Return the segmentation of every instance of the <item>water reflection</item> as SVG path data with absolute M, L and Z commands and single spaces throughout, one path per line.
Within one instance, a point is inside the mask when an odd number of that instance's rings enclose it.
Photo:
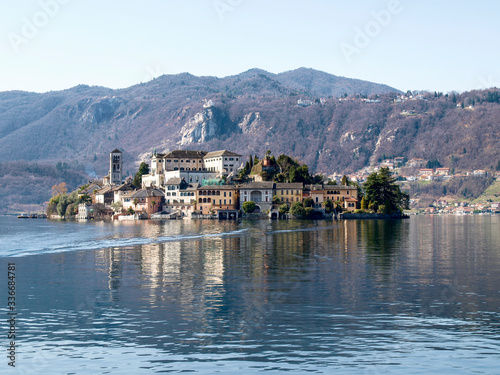
M 218 369 L 223 372 L 246 371 L 324 371 L 333 367 L 348 372 L 419 368 L 422 357 L 434 358 L 427 365 L 446 373 L 456 371 L 457 364 L 467 373 L 480 358 L 487 373 L 498 359 L 500 255 L 497 218 L 463 221 L 427 217 L 401 221 L 283 222 L 254 221 L 250 222 L 178 221 L 163 223 L 132 223 L 121 226 L 99 224 L 108 237 L 115 237 L 117 241 L 140 238 L 170 238 L 166 241 L 105 248 L 93 251 L 78 251 L 17 258 L 16 262 L 21 270 L 19 278 L 19 301 L 24 329 L 21 338 L 29 360 L 42 347 L 52 357 L 62 356 L 76 363 L 82 358 L 88 362 L 82 368 L 88 373 L 123 372 L 124 368 L 117 360 L 126 357 L 134 369 L 143 367 L 153 371 L 169 371 Z M 90 364 L 90 360 L 100 363 L 101 369 Z

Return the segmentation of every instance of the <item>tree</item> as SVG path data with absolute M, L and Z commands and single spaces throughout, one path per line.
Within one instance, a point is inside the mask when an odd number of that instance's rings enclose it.
M 327 200 L 323 202 L 323 205 L 325 209 L 326 214 L 327 213 L 332 213 L 334 210 L 334 203 L 331 199 L 327 199 Z
M 111 204 L 111 206 L 115 212 L 121 212 L 123 208 L 123 207 L 122 203 L 118 201 L 119 202 L 115 202 Z
M 303 200 L 303 206 L 306 207 L 313 207 L 314 205 L 314 200 L 311 198 L 307 198 Z
M 143 162 L 141 162 L 138 172 L 135 175 L 133 181 L 133 185 L 138 188 L 141 188 L 142 186 L 142 176 L 146 174 L 149 174 L 150 171 L 149 166 L 147 163 Z
M 342 185 L 347 186 L 348 186 L 350 182 L 348 177 L 345 175 L 343 175 L 341 182 Z
M 290 208 L 288 205 L 288 204 L 285 203 L 279 206 L 279 214 L 282 215 L 283 215 L 289 212 Z
M 430 169 L 438 168 L 442 167 L 441 163 L 436 159 L 432 159 L 434 160 L 429 160 L 426 165 L 427 168 Z
M 337 185 L 337 184 L 336 180 L 328 180 L 326 184 L 327 185 Z
M 334 210 L 336 212 L 343 212 L 343 208 L 342 203 L 341 201 L 335 201 L 334 204 L 335 205 Z
M 281 202 L 280 198 L 276 195 L 274 195 L 273 198 L 273 204 L 277 204 L 281 203 Z
M 254 160 L 253 164 L 256 165 L 259 163 L 259 159 L 257 155 L 256 154 Z
M 52 187 L 52 195 L 54 196 L 60 194 L 62 195 L 67 193 L 68 189 L 66 183 L 64 182 L 60 182 L 62 183 L 56 184 Z
M 61 194 L 59 201 L 57 205 L 57 212 L 61 217 L 65 215 L 67 207 L 70 203 L 66 194 L 62 195 Z
M 92 200 L 90 196 L 88 194 L 84 194 L 79 198 L 79 202 L 82 203 L 91 204 Z
M 401 191 L 390 171 L 387 167 L 379 169 L 379 172 L 375 172 L 369 175 L 364 185 L 364 198 L 371 203 L 369 203 L 368 207 L 376 211 L 383 205 L 384 212 L 391 213 L 404 209 L 408 209 L 409 203 L 409 194 L 401 192 Z
M 368 208 L 368 202 L 364 196 L 361 200 L 360 205 L 362 210 L 367 210 Z
M 255 211 L 256 207 L 256 206 L 255 202 L 251 201 L 247 201 L 245 202 L 244 202 L 242 207 L 244 212 L 247 213 L 251 213 Z
M 290 212 L 293 216 L 302 218 L 304 216 L 305 212 L 304 207 L 302 202 L 297 202 L 293 203 L 290 209 Z

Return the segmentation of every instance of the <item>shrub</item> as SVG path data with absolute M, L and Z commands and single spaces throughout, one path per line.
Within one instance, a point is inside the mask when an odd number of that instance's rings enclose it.
M 255 211 L 256 207 L 256 206 L 255 202 L 251 201 L 246 201 L 248 202 L 244 202 L 242 207 L 244 212 L 247 213 L 252 213 Z

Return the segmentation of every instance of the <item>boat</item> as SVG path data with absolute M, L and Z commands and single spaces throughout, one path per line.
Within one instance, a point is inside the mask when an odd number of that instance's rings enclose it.
M 17 216 L 18 218 L 22 219 L 26 218 L 30 218 L 31 217 L 27 214 L 21 214 Z

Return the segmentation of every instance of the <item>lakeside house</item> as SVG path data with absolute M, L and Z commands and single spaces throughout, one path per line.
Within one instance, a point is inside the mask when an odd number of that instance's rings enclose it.
M 237 186 L 233 185 L 205 185 L 197 188 L 196 209 L 203 215 L 208 215 L 212 214 L 220 218 L 238 217 L 239 205 L 239 190 Z

